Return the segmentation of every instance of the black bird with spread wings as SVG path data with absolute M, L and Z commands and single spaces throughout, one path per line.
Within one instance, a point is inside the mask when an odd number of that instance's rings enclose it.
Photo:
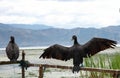
M 10 40 L 6 48 L 6 52 L 7 56 L 10 60 L 11 61 L 17 61 L 17 60 L 19 56 L 19 48 L 17 44 L 15 43 L 15 39 L 12 35 L 10 38 Z
M 72 40 L 73 38 L 74 42 L 73 46 L 69 47 L 67 47 L 60 45 L 56 44 L 52 46 L 51 46 L 44 50 L 44 53 L 39 57 L 42 58 L 52 58 L 60 60 L 66 61 L 72 58 L 73 58 L 73 65 L 74 65 L 73 69 L 73 73 L 76 72 L 78 72 L 80 69 L 80 64 L 84 63 L 83 62 L 83 58 L 86 58 L 92 56 L 101 51 L 109 48 L 114 48 L 116 46 L 117 42 L 115 41 L 103 38 L 93 38 L 89 41 L 83 45 L 80 45 L 77 40 L 77 36 L 75 35 L 73 35 Z

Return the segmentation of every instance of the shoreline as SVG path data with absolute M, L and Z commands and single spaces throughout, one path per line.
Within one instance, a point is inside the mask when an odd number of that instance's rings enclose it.
M 44 49 L 50 46 L 31 46 L 29 47 L 19 47 L 20 50 L 29 49 Z M 118 48 L 120 47 L 120 44 L 116 45 L 117 49 Z M 7 48 L 0 48 L 0 50 L 5 50 Z M 65 45 L 65 46 L 69 47 L 69 45 Z

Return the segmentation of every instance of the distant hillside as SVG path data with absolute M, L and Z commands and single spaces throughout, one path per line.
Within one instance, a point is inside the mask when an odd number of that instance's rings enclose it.
M 71 45 L 74 43 L 71 40 L 71 36 L 75 34 L 76 35 L 78 36 L 79 43 L 83 44 L 84 43 L 91 39 L 93 37 L 100 37 L 116 40 L 119 44 L 120 42 L 120 26 L 108 27 L 103 28 L 99 29 L 93 28 L 81 28 L 67 29 L 51 28 L 50 28 L 39 30 L 26 29 L 20 28 L 12 27 L 7 24 L 0 24 L 0 47 L 6 47 L 8 43 L 9 39 L 9 38 L 11 35 L 15 36 L 17 44 L 22 47 L 35 46 L 45 46 L 52 45 L 57 43 L 58 44 L 67 45 Z
M 11 26 L 12 27 L 19 28 L 26 29 L 39 30 L 51 28 L 52 28 L 54 27 L 50 26 L 39 24 L 5 24 Z

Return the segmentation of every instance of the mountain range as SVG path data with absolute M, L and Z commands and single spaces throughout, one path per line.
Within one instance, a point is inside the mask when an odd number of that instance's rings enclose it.
M 45 29 L 52 28 L 52 26 L 49 26 L 41 24 L 6 24 L 6 25 L 17 28 L 29 29 L 36 30 L 40 30 Z M 2 24 L 2 23 L 1 22 L 1 24 Z
M 110 26 L 102 28 L 96 29 L 98 28 L 78 28 L 68 29 L 54 28 L 51 26 L 44 25 L 40 25 L 34 24 L 36 25 L 22 24 L 6 24 L 0 23 L 0 48 L 5 47 L 6 47 L 9 41 L 9 38 L 11 35 L 15 37 L 16 43 L 21 47 L 39 46 L 47 46 L 55 44 L 67 45 L 71 45 L 74 43 L 71 40 L 72 35 L 76 35 L 78 36 L 78 40 L 80 44 L 83 44 L 90 40 L 91 38 L 96 37 L 108 38 L 109 39 L 116 40 L 119 44 L 120 42 L 120 25 L 116 26 Z

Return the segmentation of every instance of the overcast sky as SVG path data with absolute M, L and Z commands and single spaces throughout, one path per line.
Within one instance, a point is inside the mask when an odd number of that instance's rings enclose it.
M 0 0 L 0 23 L 6 23 L 29 24 L 43 24 L 56 27 L 65 28 L 83 27 L 96 27 L 98 28 L 107 26 L 112 25 L 120 25 L 120 14 L 119 10 L 120 6 L 120 0 Z

